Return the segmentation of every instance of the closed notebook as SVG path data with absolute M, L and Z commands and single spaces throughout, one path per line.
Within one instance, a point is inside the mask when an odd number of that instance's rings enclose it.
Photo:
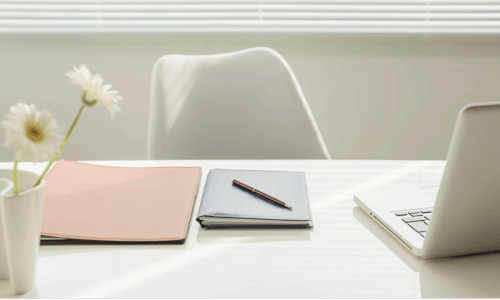
M 47 175 L 44 196 L 44 205 L 41 230 L 43 236 L 72 239 L 101 241 L 146 242 L 172 241 L 181 242 L 185 240 L 202 169 L 198 167 L 117 167 L 101 166 L 64 160 L 60 160 Z M 45 237 L 41 240 L 46 240 L 51 238 Z
M 197 220 L 203 228 L 238 227 L 278 227 L 307 228 L 313 226 L 307 190 L 305 172 L 272 171 L 240 170 L 212 169 L 208 174 L 198 215 Z M 291 210 L 283 207 L 242 189 L 232 184 L 233 179 L 241 182 L 278 199 L 292 206 Z

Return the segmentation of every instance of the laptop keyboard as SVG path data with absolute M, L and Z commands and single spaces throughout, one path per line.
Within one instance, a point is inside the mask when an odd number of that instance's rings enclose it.
M 399 218 L 419 234 L 423 237 L 425 237 L 428 225 L 430 221 L 432 214 L 432 207 L 430 208 L 414 209 L 398 211 L 394 211 L 395 216 Z

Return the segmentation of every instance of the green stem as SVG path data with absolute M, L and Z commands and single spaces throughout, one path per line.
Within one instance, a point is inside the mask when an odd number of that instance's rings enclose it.
M 34 187 L 40 184 L 40 183 L 50 168 L 51 166 L 57 159 L 66 145 L 73 131 L 73 130 L 77 123 L 84 109 L 87 105 L 83 104 L 80 109 L 77 115 L 67 133 L 62 143 L 59 148 L 59 151 L 56 152 L 47 166 L 42 174 L 38 179 L 34 185 Z
M 14 190 L 14 194 L 17 195 L 19 192 L 17 176 L 17 169 L 18 161 L 16 160 L 14 164 L 13 175 Z

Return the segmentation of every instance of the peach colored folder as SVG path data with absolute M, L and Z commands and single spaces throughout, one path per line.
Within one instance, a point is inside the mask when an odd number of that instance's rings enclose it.
M 201 167 L 156 167 L 148 168 L 99 166 L 60 159 L 46 177 L 41 235 L 77 239 L 111 241 L 183 241 L 186 236 L 201 173 Z

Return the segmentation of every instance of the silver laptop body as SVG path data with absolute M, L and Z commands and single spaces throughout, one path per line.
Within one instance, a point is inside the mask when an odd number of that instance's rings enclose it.
M 421 292 L 420 296 L 427 299 L 448 298 L 456 299 L 461 298 L 500 298 L 500 285 L 498 285 L 498 279 L 500 276 L 500 252 L 494 252 L 489 254 L 464 256 L 457 259 L 424 260 L 408 251 L 406 247 L 397 242 L 390 233 L 385 230 L 372 218 L 368 215 L 359 207 L 354 207 L 352 216 L 413 271 L 419 274 L 420 288 Z
M 500 250 L 500 102 L 471 104 L 465 107 L 459 113 L 447 156 L 447 163 L 440 187 L 424 187 L 371 191 L 359 192 L 354 195 L 354 202 L 386 229 L 390 232 L 414 254 L 425 259 L 462 255 Z

